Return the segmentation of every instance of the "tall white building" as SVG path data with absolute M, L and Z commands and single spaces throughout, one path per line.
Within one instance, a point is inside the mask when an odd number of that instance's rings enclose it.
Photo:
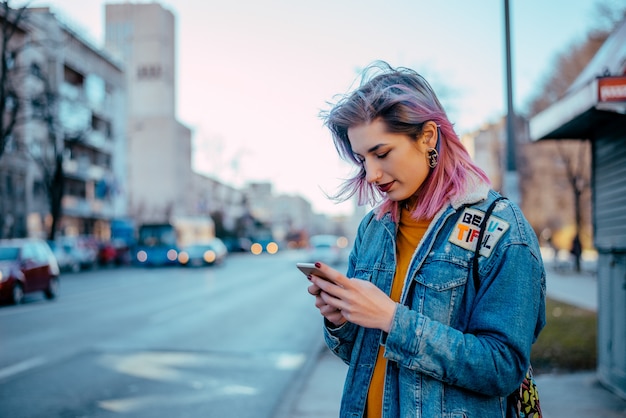
M 124 62 L 128 97 L 128 172 L 126 187 L 129 197 L 129 214 L 138 222 L 163 222 L 176 215 L 187 215 L 193 212 L 195 204 L 187 192 L 192 185 L 191 150 L 191 131 L 176 119 L 176 24 L 174 14 L 157 3 L 105 4 L 105 48 Z

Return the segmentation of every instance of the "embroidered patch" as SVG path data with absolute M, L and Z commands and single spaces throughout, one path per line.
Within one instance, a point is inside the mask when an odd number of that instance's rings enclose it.
M 466 208 L 457 222 L 449 238 L 449 242 L 471 251 L 475 251 L 479 234 L 479 228 L 485 214 L 484 212 L 476 209 Z M 509 223 L 497 217 L 492 214 L 487 222 L 480 251 L 480 256 L 489 257 L 494 247 L 504 234 L 510 227 Z

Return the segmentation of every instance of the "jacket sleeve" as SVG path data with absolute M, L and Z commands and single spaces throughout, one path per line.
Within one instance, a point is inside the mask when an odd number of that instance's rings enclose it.
M 530 363 L 530 348 L 545 321 L 545 271 L 539 255 L 523 242 L 503 246 L 499 262 L 492 266 L 481 268 L 482 280 L 474 300 L 472 312 L 464 332 L 430 318 L 399 303 L 385 345 L 385 356 L 400 366 L 419 371 L 447 383 L 491 396 L 506 396 L 518 387 Z
M 327 347 L 346 363 L 349 364 L 354 344 L 359 327 L 353 323 L 347 322 L 339 327 L 333 327 L 333 324 L 324 319 L 324 336 Z M 353 277 L 363 235 L 368 226 L 375 216 L 374 210 L 364 217 L 359 226 L 353 247 L 348 260 L 348 268 L 346 274 L 347 277 Z

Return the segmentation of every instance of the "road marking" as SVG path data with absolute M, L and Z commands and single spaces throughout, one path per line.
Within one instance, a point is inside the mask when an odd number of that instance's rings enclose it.
M 34 368 L 46 363 L 46 359 L 42 357 L 35 357 L 30 359 L 29 359 L 5 368 L 0 370 L 0 380 L 26 371 L 30 369 Z

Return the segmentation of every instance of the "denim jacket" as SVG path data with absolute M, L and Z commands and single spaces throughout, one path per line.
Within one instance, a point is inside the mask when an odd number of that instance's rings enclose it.
M 347 323 L 335 329 L 325 321 L 324 334 L 327 346 L 349 366 L 342 399 L 340 417 L 363 417 L 368 389 L 379 346 L 383 345 L 387 364 L 382 416 L 386 418 L 425 417 L 506 417 L 506 396 L 518 388 L 529 366 L 531 347 L 545 324 L 545 273 L 536 236 L 519 208 L 509 200 L 499 201 L 489 220 L 479 259 L 480 285 L 475 289 L 471 273 L 478 226 L 488 206 L 499 195 L 484 185 L 440 210 L 432 222 L 412 257 L 404 284 L 401 301 L 397 305 L 389 334 Z M 373 210 L 361 222 L 349 260 L 347 277 L 371 281 L 389 295 L 395 271 L 397 225 L 387 213 L 378 221 Z

